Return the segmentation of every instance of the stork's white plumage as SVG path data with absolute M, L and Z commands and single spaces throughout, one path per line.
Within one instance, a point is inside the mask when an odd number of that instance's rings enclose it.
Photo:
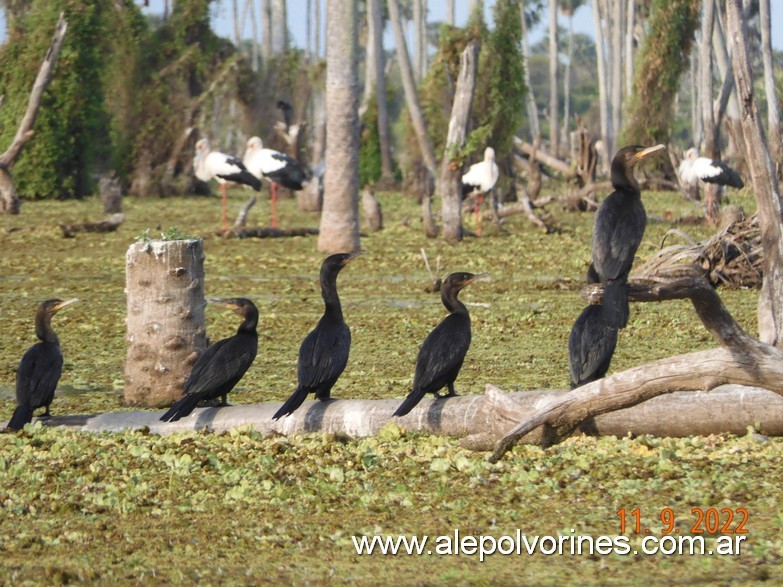
M 720 185 L 726 185 L 737 188 L 744 188 L 744 183 L 739 174 L 733 169 L 721 161 L 717 161 L 706 157 L 699 157 L 698 152 L 694 147 L 686 151 L 685 158 L 679 165 L 679 173 L 683 182 L 691 186 L 695 186 L 699 180 Z
M 243 157 L 243 161 L 248 170 L 256 177 L 266 179 L 271 183 L 272 226 L 277 227 L 276 202 L 277 184 L 296 191 L 303 189 L 309 180 L 309 175 L 303 166 L 297 161 L 288 155 L 272 149 L 264 148 L 261 139 L 254 135 L 247 142 L 245 153 Z
M 221 185 L 222 227 L 224 233 L 228 231 L 226 182 L 230 181 L 247 185 L 257 191 L 261 190 L 261 181 L 247 170 L 242 161 L 236 157 L 230 156 L 220 152 L 210 150 L 209 142 L 206 138 L 202 138 L 196 144 L 193 164 L 196 177 L 202 181 L 207 182 L 213 179 Z
M 495 161 L 495 153 L 493 147 L 486 147 L 484 154 L 484 160 L 472 165 L 469 169 L 461 178 L 463 194 L 465 196 L 474 192 L 478 192 L 474 209 L 477 221 L 477 234 L 481 237 L 481 228 L 479 210 L 479 206 L 483 200 L 484 194 L 490 191 L 495 185 L 499 176 L 499 172 L 498 167 Z

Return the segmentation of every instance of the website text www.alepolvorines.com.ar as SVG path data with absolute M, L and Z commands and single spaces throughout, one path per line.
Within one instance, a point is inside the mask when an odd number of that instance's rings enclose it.
M 463 535 L 456 529 L 452 534 L 439 536 L 395 535 L 350 536 L 357 555 L 455 555 L 478 556 L 480 561 L 491 555 L 611 555 L 678 555 L 735 556 L 741 554 L 741 546 L 748 536 L 732 535 L 704 536 L 682 535 L 646 536 L 633 538 L 625 536 L 602 536 L 576 535 L 573 528 L 570 534 L 558 535 L 528 536 L 517 530 L 515 535 L 504 535 L 497 537 L 489 535 Z

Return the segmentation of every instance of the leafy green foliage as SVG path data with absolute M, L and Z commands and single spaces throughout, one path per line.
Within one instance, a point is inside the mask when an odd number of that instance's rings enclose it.
M 699 25 L 699 0 L 653 0 L 650 21 L 650 32 L 638 54 L 634 86 L 628 110 L 628 123 L 623 132 L 623 144 L 645 144 L 667 142 L 674 114 L 674 104 L 682 72 L 688 68 L 688 58 L 695 32 Z
M 103 14 L 112 10 L 110 0 L 37 0 L 17 24 L 19 28 L 12 31 L 11 40 L 0 54 L 0 84 L 10 104 L 0 112 L 0 141 L 10 143 L 26 107 L 31 87 L 50 42 L 59 13 L 64 12 L 69 27 L 52 80 L 43 98 L 35 127 L 35 139 L 29 142 L 14 169 L 15 181 L 20 195 L 27 198 L 80 197 L 90 192 L 92 171 L 96 160 L 110 156 L 110 143 L 107 131 L 109 117 L 104 105 L 101 80 L 106 69 L 107 40 L 110 36 Z

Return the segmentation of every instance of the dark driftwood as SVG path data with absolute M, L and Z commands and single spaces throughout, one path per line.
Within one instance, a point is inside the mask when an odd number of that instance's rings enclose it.
M 25 144 L 31 139 L 34 133 L 33 128 L 38 112 L 42 96 L 48 85 L 66 34 L 67 26 L 63 13 L 61 13 L 49 48 L 33 85 L 27 108 L 12 143 L 0 157 L 0 212 L 8 214 L 18 214 L 20 209 L 20 201 L 11 174 L 11 170 Z
M 192 415 L 177 422 L 163 423 L 159 419 L 163 411 L 112 412 L 92 415 L 53 416 L 39 421 L 45 426 L 62 426 L 91 431 L 120 431 L 144 429 L 156 434 L 180 433 L 201 430 L 221 432 L 245 425 L 265 435 L 283 434 L 289 436 L 305 433 L 328 433 L 361 437 L 374 435 L 389 422 L 396 422 L 408 431 L 419 431 L 461 438 L 462 445 L 473 450 L 491 450 L 499 438 L 515 423 L 536 412 L 540 407 L 576 394 L 563 390 L 537 390 L 526 392 L 507 393 L 488 384 L 483 395 L 460 396 L 441 400 L 426 398 L 406 417 L 398 419 L 391 416 L 403 399 L 308 401 L 290 417 L 273 422 L 272 417 L 280 403 L 237 405 L 220 408 L 197 408 Z M 724 386 L 707 392 L 671 393 L 630 408 L 598 416 L 595 421 L 598 434 L 620 437 L 630 435 L 682 436 L 726 433 L 745 434 L 749 425 L 766 435 L 783 436 L 783 398 L 765 389 L 736 386 Z M 523 438 L 521 442 L 539 444 L 546 441 L 540 428 Z
M 301 236 L 319 235 L 319 228 L 302 228 L 284 229 L 269 227 L 254 227 L 252 228 L 240 228 L 233 231 L 233 234 L 240 238 L 277 238 Z
M 783 351 L 759 341 L 744 331 L 732 317 L 713 288 L 699 275 L 697 269 L 683 267 L 673 269 L 668 275 L 656 276 L 655 280 L 635 280 L 629 283 L 628 295 L 631 301 L 658 301 L 689 298 L 705 326 L 717 340 L 722 348 L 685 354 L 645 364 L 586 385 L 561 398 L 546 405 L 512 429 L 498 444 L 492 456 L 492 461 L 497 461 L 521 438 L 541 426 L 554 438 L 561 438 L 569 434 L 583 421 L 589 418 L 642 403 L 652 398 L 677 391 L 698 390 L 710 390 L 720 385 L 733 384 L 763 387 L 783 396 Z M 592 302 L 598 301 L 602 295 L 602 285 L 590 286 L 585 296 Z
M 73 238 L 77 232 L 92 232 L 103 233 L 116 231 L 124 220 L 124 213 L 116 213 L 103 220 L 95 222 L 87 222 L 79 224 L 61 224 L 59 225 L 63 233 L 63 237 L 68 238 Z

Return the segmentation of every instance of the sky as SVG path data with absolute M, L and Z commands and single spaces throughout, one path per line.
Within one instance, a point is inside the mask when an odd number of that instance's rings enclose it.
M 305 0 L 288 0 L 288 26 L 294 45 L 305 48 L 306 40 L 306 27 L 304 15 Z M 232 11 L 232 0 L 216 0 L 213 4 L 213 26 L 218 34 L 229 38 L 233 36 Z M 772 46 L 778 50 L 783 50 L 783 0 L 771 0 L 772 19 Z M 593 21 L 591 3 L 588 2 L 575 12 L 573 23 L 575 31 L 593 36 Z M 445 21 L 445 0 L 429 0 L 429 19 L 433 21 Z M 463 0 L 456 0 L 455 4 L 456 22 L 459 27 L 467 21 L 467 2 Z M 546 35 L 546 15 L 543 22 L 530 31 L 531 43 L 535 43 Z M 162 14 L 165 0 L 149 0 L 149 7 L 142 10 L 148 14 Z M 486 21 L 492 23 L 491 10 L 494 0 L 485 0 Z M 0 11 L 0 42 L 4 41 L 6 28 L 2 11 Z M 245 28 L 244 35 L 249 38 L 252 33 L 249 23 Z M 391 34 L 387 27 L 387 45 L 393 45 Z M 566 26 L 567 20 L 560 15 L 559 22 L 562 26 Z M 325 16 L 325 0 L 320 0 L 323 6 L 321 14 Z M 137 4 L 142 4 L 141 0 L 137 0 Z M 261 5 L 258 0 L 256 6 Z M 322 15 L 322 22 L 326 20 Z

